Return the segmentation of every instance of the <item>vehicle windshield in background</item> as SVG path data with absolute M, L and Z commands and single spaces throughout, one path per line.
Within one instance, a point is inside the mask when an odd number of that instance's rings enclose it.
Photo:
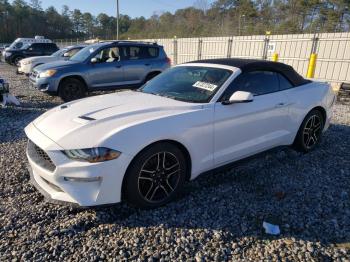
M 92 46 L 88 46 L 82 49 L 74 55 L 68 60 L 78 62 L 83 62 L 93 53 L 97 50 L 97 47 Z
M 8 47 L 11 49 L 21 49 L 23 46 L 23 42 L 14 42 Z
M 166 97 L 186 102 L 203 103 L 209 102 L 212 97 L 232 73 L 230 70 L 206 67 L 188 66 L 179 66 L 166 71 L 154 79 L 148 82 L 142 87 L 138 91 Z
M 59 57 L 63 55 L 68 49 L 61 49 L 57 51 L 50 56 L 54 57 Z

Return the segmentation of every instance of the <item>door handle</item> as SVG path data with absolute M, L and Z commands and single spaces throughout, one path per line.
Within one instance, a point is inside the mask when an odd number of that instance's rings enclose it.
M 277 104 L 276 103 L 275 108 L 280 108 L 286 106 L 287 104 L 283 102 Z
M 116 68 L 121 68 L 123 66 L 121 65 L 117 65 Z
M 145 66 L 150 66 L 150 64 L 145 64 Z

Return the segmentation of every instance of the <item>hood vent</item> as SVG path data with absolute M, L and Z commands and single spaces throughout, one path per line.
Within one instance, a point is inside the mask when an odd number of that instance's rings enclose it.
M 97 120 L 95 119 L 90 117 L 84 116 L 82 116 L 78 117 L 84 120 L 91 121 Z

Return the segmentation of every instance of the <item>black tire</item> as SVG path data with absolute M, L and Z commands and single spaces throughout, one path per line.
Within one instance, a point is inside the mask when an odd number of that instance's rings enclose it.
M 74 78 L 69 78 L 64 80 L 60 83 L 59 88 L 58 94 L 64 102 L 67 102 L 75 100 L 82 98 L 86 96 L 86 87 L 84 83 L 78 79 Z
M 155 208 L 164 205 L 174 199 L 183 187 L 186 181 L 187 165 L 185 158 L 181 150 L 176 146 L 170 143 L 165 142 L 163 143 L 159 143 L 149 147 L 139 153 L 132 162 L 127 171 L 123 187 L 124 198 L 131 205 L 141 208 Z M 165 155 L 165 163 L 163 160 Z
M 325 122 L 325 120 L 322 114 L 319 110 L 313 109 L 315 110 L 310 111 L 304 119 L 299 129 L 293 145 L 296 150 L 300 152 L 308 152 L 312 150 L 317 146 L 320 141 L 322 134 Z
M 25 58 L 21 56 L 17 56 L 12 59 L 12 64 L 16 66 L 19 66 L 19 62 L 23 59 Z
M 153 73 L 149 73 L 146 77 L 144 83 L 146 83 L 161 73 L 159 72 L 151 72 Z

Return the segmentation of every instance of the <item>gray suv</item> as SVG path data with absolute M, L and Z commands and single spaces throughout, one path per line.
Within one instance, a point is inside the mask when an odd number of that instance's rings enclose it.
M 88 46 L 84 48 L 68 60 L 50 63 L 39 66 L 35 68 L 30 76 L 30 80 L 35 87 L 41 91 L 60 96 L 65 101 L 70 101 L 84 97 L 89 91 L 117 89 L 126 87 L 130 88 L 134 87 L 138 87 L 170 67 L 171 63 L 162 46 L 155 43 L 138 42 L 128 41 L 117 41 L 113 42 L 104 42 Z

